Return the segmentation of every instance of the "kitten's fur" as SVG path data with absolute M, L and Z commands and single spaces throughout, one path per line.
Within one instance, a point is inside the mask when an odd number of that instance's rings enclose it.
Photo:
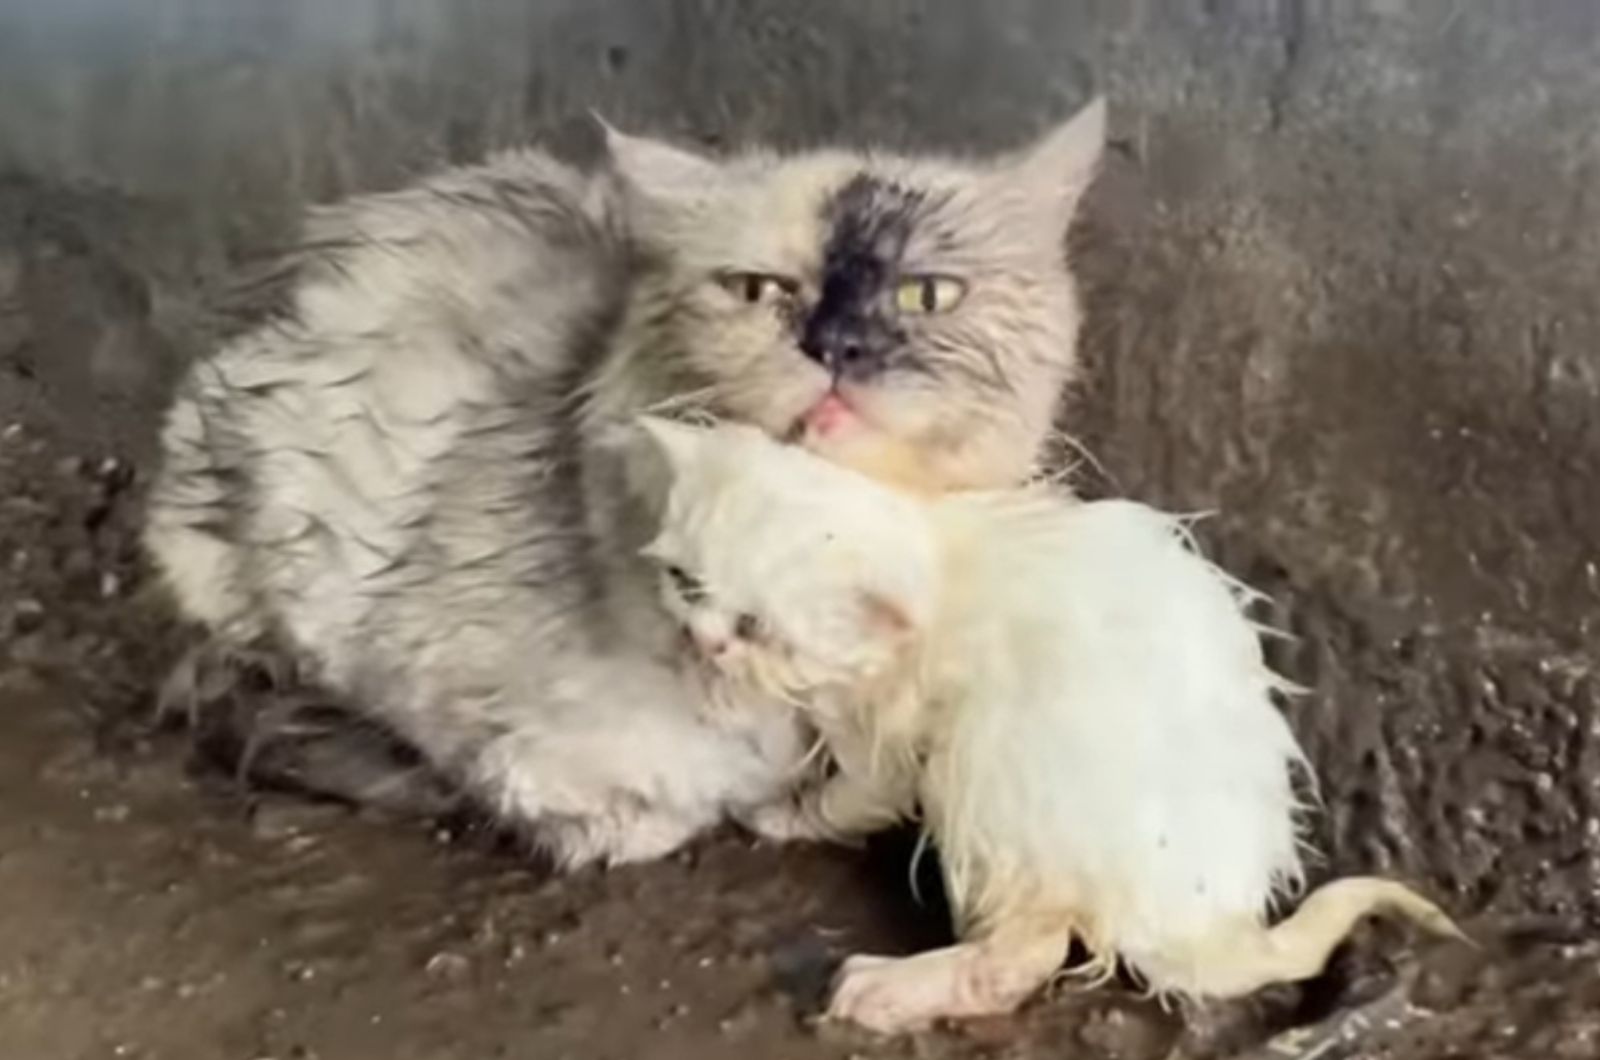
M 152 491 L 145 543 L 182 608 L 227 648 L 271 644 L 514 823 L 526 823 L 562 863 L 656 857 L 731 811 L 758 805 L 783 789 L 802 750 L 800 733 L 781 713 L 705 719 L 637 548 L 653 533 L 648 495 L 612 444 L 612 430 L 645 408 L 672 401 L 799 438 L 834 459 L 929 489 L 1018 480 L 1037 459 L 1060 389 L 1073 370 L 1078 311 L 1062 241 L 1103 144 L 1103 109 L 1098 102 L 1027 151 L 998 160 L 957 162 L 837 151 L 708 159 L 656 142 L 608 133 L 609 163 L 597 173 L 581 174 L 536 151 L 510 152 L 395 193 L 368 196 L 312 213 L 284 313 L 192 368 L 165 425 L 165 463 Z
M 742 426 L 705 429 L 648 419 L 645 427 L 675 472 L 660 537 L 645 551 L 662 566 L 667 606 L 707 650 L 704 663 L 740 691 L 722 700 L 749 702 L 751 689 L 799 705 L 824 736 L 839 773 L 807 794 L 791 821 L 795 831 L 859 832 L 920 813 L 941 854 L 961 945 L 899 961 L 857 957 L 847 964 L 830 1011 L 888 1031 L 910 1029 L 938 1017 L 1000 1013 L 1020 1003 L 1057 970 L 1076 936 L 1105 973 L 1123 960 L 1156 990 L 1190 996 L 1238 996 L 1271 982 L 1314 975 L 1360 916 L 1389 907 L 1446 934 L 1456 930 L 1436 907 L 1393 881 L 1342 879 L 1314 892 L 1295 915 L 1268 931 L 1267 910 L 1301 878 L 1293 779 L 1304 758 L 1270 695 L 1284 684 L 1264 665 L 1257 628 L 1243 614 L 1250 593 L 1195 554 L 1179 521 L 1131 501 L 1077 502 L 1040 487 L 914 500 Z

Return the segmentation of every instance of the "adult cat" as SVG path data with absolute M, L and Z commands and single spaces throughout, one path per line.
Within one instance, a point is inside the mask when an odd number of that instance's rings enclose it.
M 1105 111 L 1098 101 L 1028 149 L 999 159 L 958 161 L 865 152 L 744 153 L 717 160 L 607 130 L 608 163 L 582 174 L 534 150 L 507 153 L 397 192 L 365 196 L 311 213 L 284 312 L 191 368 L 165 424 L 163 466 L 151 493 L 145 542 L 183 611 L 231 649 L 268 643 L 503 817 L 522 826 L 563 865 L 659 857 L 729 813 L 741 815 L 784 792 L 806 743 L 789 711 L 747 712 L 708 722 L 638 550 L 652 535 L 650 484 L 631 474 L 611 432 L 645 408 L 684 404 L 794 438 L 840 463 L 926 490 L 1011 483 L 1032 470 L 1074 361 L 1079 312 L 1063 237 L 1102 152 Z

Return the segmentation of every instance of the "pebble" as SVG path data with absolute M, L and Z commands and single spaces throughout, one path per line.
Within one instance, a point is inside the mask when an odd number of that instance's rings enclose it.
M 24 634 L 37 630 L 43 623 L 45 612 L 43 605 L 37 600 L 25 597 L 16 601 L 12 609 L 12 626 L 15 633 Z
M 470 970 L 470 962 L 465 956 L 448 951 L 441 951 L 429 958 L 424 967 L 425 973 L 434 978 L 449 981 L 458 981 L 464 978 Z

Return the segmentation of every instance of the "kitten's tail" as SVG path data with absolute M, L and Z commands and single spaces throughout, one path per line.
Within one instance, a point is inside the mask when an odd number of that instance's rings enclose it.
M 1270 984 L 1299 981 L 1320 974 L 1333 951 L 1365 916 L 1387 912 L 1408 919 L 1434 935 L 1471 941 L 1440 907 L 1399 882 L 1372 877 L 1351 877 L 1327 883 L 1310 894 L 1293 914 L 1273 927 L 1252 924 L 1248 928 L 1220 931 L 1180 953 L 1143 955 L 1134 963 L 1156 992 L 1215 998 L 1240 997 Z

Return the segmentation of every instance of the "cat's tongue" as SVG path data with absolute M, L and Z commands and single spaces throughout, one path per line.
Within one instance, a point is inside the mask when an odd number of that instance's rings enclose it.
M 829 392 L 805 414 L 804 421 L 808 431 L 818 436 L 825 437 L 835 434 L 844 429 L 856 417 L 856 413 L 837 393 Z

